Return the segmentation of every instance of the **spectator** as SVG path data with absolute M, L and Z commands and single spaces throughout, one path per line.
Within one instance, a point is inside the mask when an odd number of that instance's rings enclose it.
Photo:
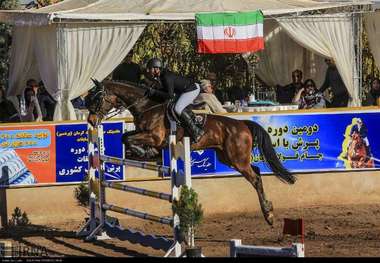
M 367 106 L 380 106 L 380 79 L 378 78 L 374 78 L 371 83 L 371 88 L 368 94 L 367 95 L 367 99 L 365 103 L 363 103 Z
M 23 95 L 20 99 L 21 122 L 26 122 L 41 121 L 44 119 L 43 118 L 41 110 L 35 91 L 36 90 L 34 86 L 28 86 L 24 91 L 24 97 Z
M 14 106 L 12 102 L 5 98 L 5 91 L 3 87 L 0 87 L 0 123 L 13 122 L 18 122 L 20 121 L 19 117 L 18 112 Z
M 324 82 L 319 90 L 322 93 L 328 88 L 330 87 L 333 94 L 333 96 L 331 102 L 328 106 L 329 107 L 347 107 L 349 98 L 349 94 L 344 83 L 334 62 L 332 59 L 325 59 L 325 61 L 328 66 L 325 77 L 325 81 Z
M 133 62 L 132 63 L 133 51 L 132 49 L 128 54 L 124 60 L 122 64 L 121 64 L 113 71 L 112 75 L 112 79 L 118 81 L 127 81 L 136 83 L 140 82 L 140 80 L 142 73 L 139 65 Z
M 294 98 L 292 102 L 298 104 L 300 109 L 322 108 L 326 108 L 326 104 L 324 99 L 322 93 L 318 92 L 315 82 L 311 79 L 307 79 L 304 84 L 304 88 L 303 86 L 297 93 Z
M 86 92 L 82 94 L 78 97 L 72 100 L 71 101 L 73 105 L 74 108 L 77 109 L 87 109 L 85 103 L 85 98 L 88 94 L 88 91 L 86 91 Z
M 225 113 L 226 111 L 223 107 L 219 100 L 217 98 L 213 93 L 213 88 L 212 84 L 210 80 L 203 79 L 201 82 L 201 92 L 194 101 L 194 103 L 200 103 L 205 102 L 206 104 L 206 110 L 211 113 Z
M 288 104 L 292 102 L 292 100 L 297 92 L 303 87 L 303 83 L 302 81 L 303 77 L 303 73 L 301 70 L 297 69 L 292 72 L 292 83 L 289 84 L 283 87 L 279 85 L 276 86 L 277 100 L 279 103 L 284 104 Z
M 39 87 L 37 95 L 41 110 L 44 122 L 45 121 L 52 121 L 54 113 L 56 102 L 47 91 L 42 81 L 39 82 Z

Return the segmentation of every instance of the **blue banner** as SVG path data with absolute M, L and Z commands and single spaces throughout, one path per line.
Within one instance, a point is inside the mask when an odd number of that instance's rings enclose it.
M 380 168 L 380 139 L 375 135 L 380 128 L 380 114 L 376 112 L 324 112 L 313 113 L 291 114 L 287 115 L 281 114 L 262 114 L 254 116 L 250 115 L 234 115 L 233 118 L 252 120 L 263 126 L 271 137 L 272 143 L 280 160 L 287 169 L 294 172 L 314 172 L 359 169 L 371 169 Z M 192 151 L 192 174 L 197 175 L 215 175 L 238 174 L 235 170 L 219 162 L 213 150 Z M 263 173 L 272 173 L 257 148 L 252 150 L 252 164 L 259 167 Z M 168 154 L 165 150 L 163 164 L 169 165 Z
M 56 170 L 57 182 L 79 182 L 83 180 L 88 171 L 88 167 L 87 124 L 64 124 L 56 126 Z M 123 147 L 121 142 L 121 138 L 123 131 L 123 122 L 117 122 L 115 123 L 103 123 L 104 134 L 105 154 L 108 155 L 123 158 Z M 123 166 L 105 163 L 105 174 L 107 180 L 124 180 L 124 171 Z

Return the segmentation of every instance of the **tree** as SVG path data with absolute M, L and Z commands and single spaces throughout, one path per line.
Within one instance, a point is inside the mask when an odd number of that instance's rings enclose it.
M 39 8 L 50 5 L 51 4 L 53 4 L 61 1 L 63 0 L 36 0 L 38 7 Z
M 0 23 L 0 86 L 6 86 L 7 81 L 8 77 L 9 57 L 9 49 L 11 41 L 11 26 L 7 24 L 3 23 Z M 19 5 L 18 0 L 0 0 L 0 9 L 4 10 L 15 9 L 19 8 Z

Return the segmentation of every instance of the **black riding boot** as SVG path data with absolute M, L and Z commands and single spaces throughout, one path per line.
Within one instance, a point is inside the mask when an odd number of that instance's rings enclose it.
M 194 143 L 198 142 L 203 135 L 204 133 L 204 131 L 196 125 L 195 120 L 195 116 L 191 110 L 186 109 L 185 108 L 181 114 L 180 118 L 183 128 L 188 129 L 189 129 L 191 138 L 192 138 Z

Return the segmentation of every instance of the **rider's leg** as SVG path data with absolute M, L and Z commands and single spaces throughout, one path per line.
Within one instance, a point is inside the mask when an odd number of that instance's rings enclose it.
M 184 93 L 180 96 L 178 100 L 174 109 L 174 110 L 179 117 L 180 115 L 180 119 L 183 124 L 183 128 L 187 128 L 190 131 L 192 139 L 196 142 L 201 138 L 204 133 L 204 131 L 197 126 L 195 122 L 195 116 L 193 113 L 187 106 L 190 105 L 199 94 L 200 90 L 200 88 L 198 84 L 194 84 L 196 85 L 196 89 L 192 91 Z

